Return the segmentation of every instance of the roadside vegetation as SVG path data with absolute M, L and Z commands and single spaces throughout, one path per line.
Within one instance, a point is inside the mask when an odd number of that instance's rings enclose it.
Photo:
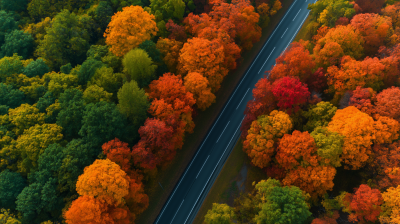
M 253 90 L 253 100 L 248 102 L 242 127 L 241 143 L 237 144 L 232 155 L 236 156 L 239 144 L 250 161 L 251 166 L 263 172 L 263 179 L 254 182 L 253 186 L 227 200 L 216 198 L 215 202 L 204 216 L 204 223 L 310 223 L 317 224 L 328 223 L 398 223 L 400 219 L 399 213 L 400 185 L 400 123 L 400 97 L 400 50 L 398 14 L 400 2 L 394 1 L 368 1 L 362 0 L 353 2 L 321 0 L 309 5 L 310 15 L 295 41 L 276 61 L 276 65 L 258 82 Z M 230 182 L 235 181 L 237 177 L 249 178 L 240 174 L 232 175 Z

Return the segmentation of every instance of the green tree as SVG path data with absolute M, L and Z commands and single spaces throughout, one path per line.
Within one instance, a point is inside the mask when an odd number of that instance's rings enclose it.
M 22 135 L 17 138 L 15 148 L 20 154 L 21 158 L 18 162 L 18 171 L 24 174 L 30 173 L 32 169 L 37 169 L 37 161 L 39 157 L 48 146 L 48 145 L 62 141 L 63 136 L 61 132 L 62 128 L 55 124 L 46 124 L 40 125 L 36 124 L 36 125 L 24 131 Z
M 213 203 L 212 209 L 208 210 L 207 214 L 205 216 L 205 223 L 210 224 L 231 224 L 235 216 L 234 213 L 233 209 L 226 204 L 223 204 Z
M 41 21 L 39 20 L 48 17 L 53 16 L 54 12 L 51 9 L 51 2 L 48 0 L 33 0 L 28 3 L 28 5 L 27 10 L 31 18 L 36 21 Z
M 331 165 L 335 167 L 339 167 L 341 166 L 340 161 L 340 156 L 342 153 L 342 149 L 344 138 L 344 137 L 335 132 L 328 131 L 326 128 L 322 127 L 317 127 L 309 134 L 313 137 L 318 148 L 317 152 L 320 157 L 324 158 L 324 160 L 320 161 L 325 165 Z
M 72 66 L 71 63 L 68 63 L 60 67 L 60 72 L 66 74 L 70 74 L 71 70 L 72 70 Z
M 0 174 L 0 207 L 2 208 L 11 209 L 15 209 L 16 205 L 15 202 L 17 197 L 25 187 L 27 184 L 25 179 L 19 173 L 13 172 L 7 169 L 3 170 Z
M 122 114 L 126 115 L 130 121 L 134 124 L 135 127 L 139 128 L 144 122 L 147 117 L 147 111 L 150 105 L 149 100 L 148 102 L 148 97 L 144 90 L 139 88 L 135 80 L 134 81 L 126 82 L 118 92 L 118 103 L 119 101 L 118 107 Z
M 5 83 L 0 83 L 0 105 L 5 105 L 11 108 L 15 108 L 19 106 L 23 103 L 24 103 L 25 98 L 25 94 L 21 91 L 17 89 L 14 89 L 11 85 L 3 84 Z
M 346 0 L 321 0 L 309 5 L 307 9 L 311 10 L 310 14 L 314 21 L 318 21 L 321 25 L 325 25 L 330 27 L 334 27 L 337 19 L 341 17 L 345 17 L 350 19 L 356 14 L 355 10 L 350 2 Z
M 4 57 L 0 59 L 0 80 L 3 82 L 5 82 L 6 78 L 12 76 L 10 75 L 21 73 L 23 69 L 23 65 L 21 61 L 22 57 L 17 55 L 18 54 L 15 54 L 11 57 Z M 0 34 L 1 36 L 1 32 Z M 0 44 L 1 46 L 1 42 Z
M 63 10 L 54 17 L 52 21 L 52 26 L 46 30 L 46 34 L 43 40 L 41 40 L 36 50 L 35 55 L 39 57 L 43 57 L 47 61 L 49 66 L 54 70 L 59 69 L 61 65 L 67 64 L 69 61 L 74 66 L 83 62 L 86 53 L 89 47 L 89 42 L 90 36 L 88 30 L 88 21 L 86 17 L 76 15 L 75 13 L 71 13 L 67 10 Z
M 28 0 L 15 0 L 11 1 L 7 0 L 0 0 L 0 8 L 1 10 L 10 11 L 22 11 L 26 9 L 27 1 Z
M 40 97 L 37 103 L 36 104 L 36 108 L 40 109 L 39 110 L 39 112 L 43 113 L 46 112 L 46 108 L 47 108 L 54 103 L 56 99 L 51 92 L 46 92 L 44 96 Z
M 331 120 L 332 118 L 335 114 L 337 110 L 337 107 L 333 106 L 331 103 L 323 101 L 322 101 L 317 104 L 310 107 L 308 111 L 303 111 L 303 116 L 307 118 L 307 122 L 305 126 L 303 127 L 305 131 L 311 132 L 317 127 L 326 127 Z
M 124 67 L 125 79 L 128 81 L 134 80 L 138 83 L 139 87 L 144 87 L 148 85 L 152 80 L 156 78 L 154 73 L 157 68 L 157 65 L 154 65 L 152 60 L 144 50 L 136 48 L 127 53 L 124 57 L 122 62 Z
M 48 66 L 46 64 L 42 58 L 36 60 L 31 62 L 23 69 L 22 73 L 28 77 L 35 77 L 37 76 L 41 78 L 44 74 L 49 72 L 50 71 Z
M 113 69 L 104 66 L 99 69 L 97 69 L 91 80 L 88 82 L 88 86 L 92 85 L 96 85 L 102 88 L 107 92 L 113 94 L 113 99 L 116 99 L 117 94 L 118 90 L 122 87 L 123 83 L 123 74 L 119 73 L 113 73 Z
M 73 88 L 78 86 L 78 79 L 77 75 L 69 74 L 68 75 L 60 73 L 53 72 L 49 72 L 44 75 L 43 78 L 45 82 L 45 86 L 47 86 L 48 91 L 52 93 L 55 97 L 59 97 L 61 93 L 63 93 L 65 90 Z
M 6 34 L 4 39 L 4 43 L 1 47 L 1 57 L 7 56 L 11 56 L 15 53 L 16 53 L 26 59 L 30 56 L 33 50 L 34 42 L 34 40 L 31 34 L 27 32 L 25 32 L 21 30 L 14 30 L 9 33 Z
M 127 136 L 131 139 L 135 137 L 131 130 L 127 126 L 127 121 L 125 116 L 120 113 L 116 105 L 113 103 L 102 101 L 95 104 L 91 103 L 91 104 L 86 105 L 82 121 L 82 126 L 78 134 L 83 137 L 94 145 L 99 146 L 105 142 L 112 140 L 110 139 L 118 138 L 123 141 L 127 141 Z
M 113 16 L 113 11 L 111 7 L 107 1 L 100 1 L 97 6 L 95 6 L 94 10 L 88 11 L 88 15 L 93 17 L 94 21 L 100 26 L 100 28 L 104 34 L 104 32 L 107 26 L 110 23 L 111 19 L 112 14 Z
M 254 219 L 255 222 L 259 224 L 295 224 L 308 223 L 312 213 L 309 211 L 309 207 L 305 201 L 306 199 L 304 192 L 297 187 L 294 186 L 288 187 L 289 186 L 281 187 L 280 182 L 274 179 L 270 179 L 266 180 L 261 180 L 255 187 L 261 197 L 261 205 L 260 203 L 261 210 L 257 216 Z
M 85 102 L 83 98 L 83 94 L 82 91 L 74 88 L 68 89 L 60 95 L 59 102 L 61 109 L 57 116 L 57 122 L 56 120 L 57 125 L 61 126 L 63 130 L 63 133 L 66 139 L 71 139 L 79 137 L 78 133 L 81 128 L 82 124 L 83 113 L 85 109 Z
M 90 58 L 83 62 L 80 68 L 78 73 L 78 77 L 79 81 L 78 82 L 79 84 L 84 86 L 92 77 L 95 73 L 96 69 L 97 69 L 101 68 L 104 64 L 100 61 Z
M 186 3 L 181 0 L 150 0 L 150 7 L 152 12 L 155 16 L 156 17 L 156 21 L 158 22 L 162 20 L 167 21 L 170 19 L 174 19 L 178 21 L 182 20 L 185 10 L 186 5 L 184 4 Z
M 91 45 L 89 49 L 86 54 L 87 58 L 87 59 L 92 58 L 96 60 L 100 61 L 102 57 L 106 56 L 109 51 L 109 47 L 106 45 Z
M 0 10 L 0 46 L 4 44 L 5 36 L 6 34 L 11 32 L 13 30 L 18 28 L 18 24 L 17 21 L 16 22 L 12 13 L 7 13 L 6 11 L 2 10 Z M 2 0 L 3 3 L 4 0 Z
M 83 98 L 86 103 L 86 104 L 100 102 L 100 101 L 104 101 L 111 102 L 111 99 L 113 94 L 105 91 L 104 88 L 100 87 L 96 85 L 91 85 L 87 87 L 83 93 Z
M 149 40 L 145 40 L 145 41 L 141 43 L 138 47 L 139 48 L 145 50 L 148 55 L 152 60 L 154 63 L 154 64 L 158 66 L 156 70 L 156 74 L 157 76 L 161 76 L 169 71 L 167 66 L 163 60 L 162 61 L 162 56 L 160 51 L 156 46 L 156 45 L 153 41 Z

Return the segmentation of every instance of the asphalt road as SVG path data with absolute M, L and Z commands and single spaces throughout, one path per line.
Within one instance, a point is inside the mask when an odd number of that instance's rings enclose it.
M 169 197 L 167 201 L 156 220 L 154 224 L 167 224 L 172 223 L 181 224 L 192 223 L 195 216 L 209 190 L 238 139 L 240 135 L 239 128 L 244 117 L 244 112 L 246 104 L 252 97 L 252 90 L 257 81 L 264 76 L 264 72 L 270 69 L 275 64 L 275 60 L 287 47 L 292 41 L 304 22 L 308 15 L 309 11 L 307 7 L 309 3 L 313 3 L 317 0 L 295 0 L 259 53 L 229 99 L 225 106 L 200 146 L 191 162 L 180 179 L 173 192 Z

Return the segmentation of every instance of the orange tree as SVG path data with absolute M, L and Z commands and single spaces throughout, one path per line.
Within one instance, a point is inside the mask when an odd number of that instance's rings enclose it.
M 341 156 L 341 159 L 344 164 L 345 169 L 357 170 L 365 165 L 371 153 L 371 146 L 375 137 L 375 131 L 374 122 L 373 118 L 366 114 L 360 111 L 353 106 L 349 106 L 344 109 L 339 109 L 333 117 L 331 122 L 328 124 L 327 128 L 329 131 L 336 132 L 344 136 L 343 152 Z
M 150 39 L 152 35 L 156 35 L 158 30 L 155 20 L 155 16 L 150 14 L 143 10 L 142 6 L 133 6 L 125 7 L 121 11 L 116 13 L 112 16 L 111 21 L 108 25 L 107 29 L 104 34 L 106 44 L 111 46 L 110 51 L 114 53 L 117 56 L 122 56 L 132 49 L 138 46 L 144 41 Z
M 282 136 L 290 131 L 292 127 L 292 123 L 289 116 L 285 113 L 280 111 L 275 110 L 270 113 L 268 117 L 267 115 L 262 115 L 257 118 L 257 120 L 253 121 L 247 135 L 246 139 L 243 143 L 243 149 L 248 155 L 252 159 L 252 163 L 259 168 L 263 168 L 268 166 L 274 155 L 277 141 L 277 139 L 282 137 Z

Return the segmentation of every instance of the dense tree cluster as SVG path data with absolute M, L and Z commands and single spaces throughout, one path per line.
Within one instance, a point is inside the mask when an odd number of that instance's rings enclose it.
M 195 126 L 193 116 L 200 110 L 204 111 L 216 101 L 216 93 L 230 70 L 235 69 L 243 52 L 250 49 L 261 38 L 261 28 L 268 25 L 269 18 L 282 8 L 280 0 L 262 3 L 252 0 L 217 1 L 191 0 L 81 0 L 0 0 L 0 222 L 25 224 L 54 223 L 133 223 L 149 205 L 149 186 L 158 170 L 173 160 L 178 150 L 182 148 L 187 133 L 192 133 Z
M 341 0 L 320 0 L 308 7 L 311 11 L 310 21 L 305 28 L 307 40 L 292 43 L 288 49 L 276 59 L 276 63 L 256 85 L 253 91 L 253 99 L 248 102 L 241 128 L 244 151 L 253 165 L 263 169 L 269 179 L 256 183 L 253 193 L 241 195 L 236 199 L 233 207 L 223 204 L 214 204 L 205 217 L 205 223 L 255 223 L 339 223 L 339 215 L 343 221 L 343 213 L 347 213 L 349 223 L 398 223 L 400 219 L 399 213 L 400 165 L 400 122 L 399 118 L 400 100 L 400 61 L 399 16 L 400 2 L 379 0 L 374 1 L 358 0 L 352 2 Z M 361 176 L 358 180 L 354 180 L 351 186 L 344 187 L 356 174 Z M 269 9 L 261 4 L 260 11 Z M 294 213 L 302 211 L 302 215 Z M 311 217 L 309 211 L 314 211 Z M 201 21 L 208 21 L 206 17 Z

